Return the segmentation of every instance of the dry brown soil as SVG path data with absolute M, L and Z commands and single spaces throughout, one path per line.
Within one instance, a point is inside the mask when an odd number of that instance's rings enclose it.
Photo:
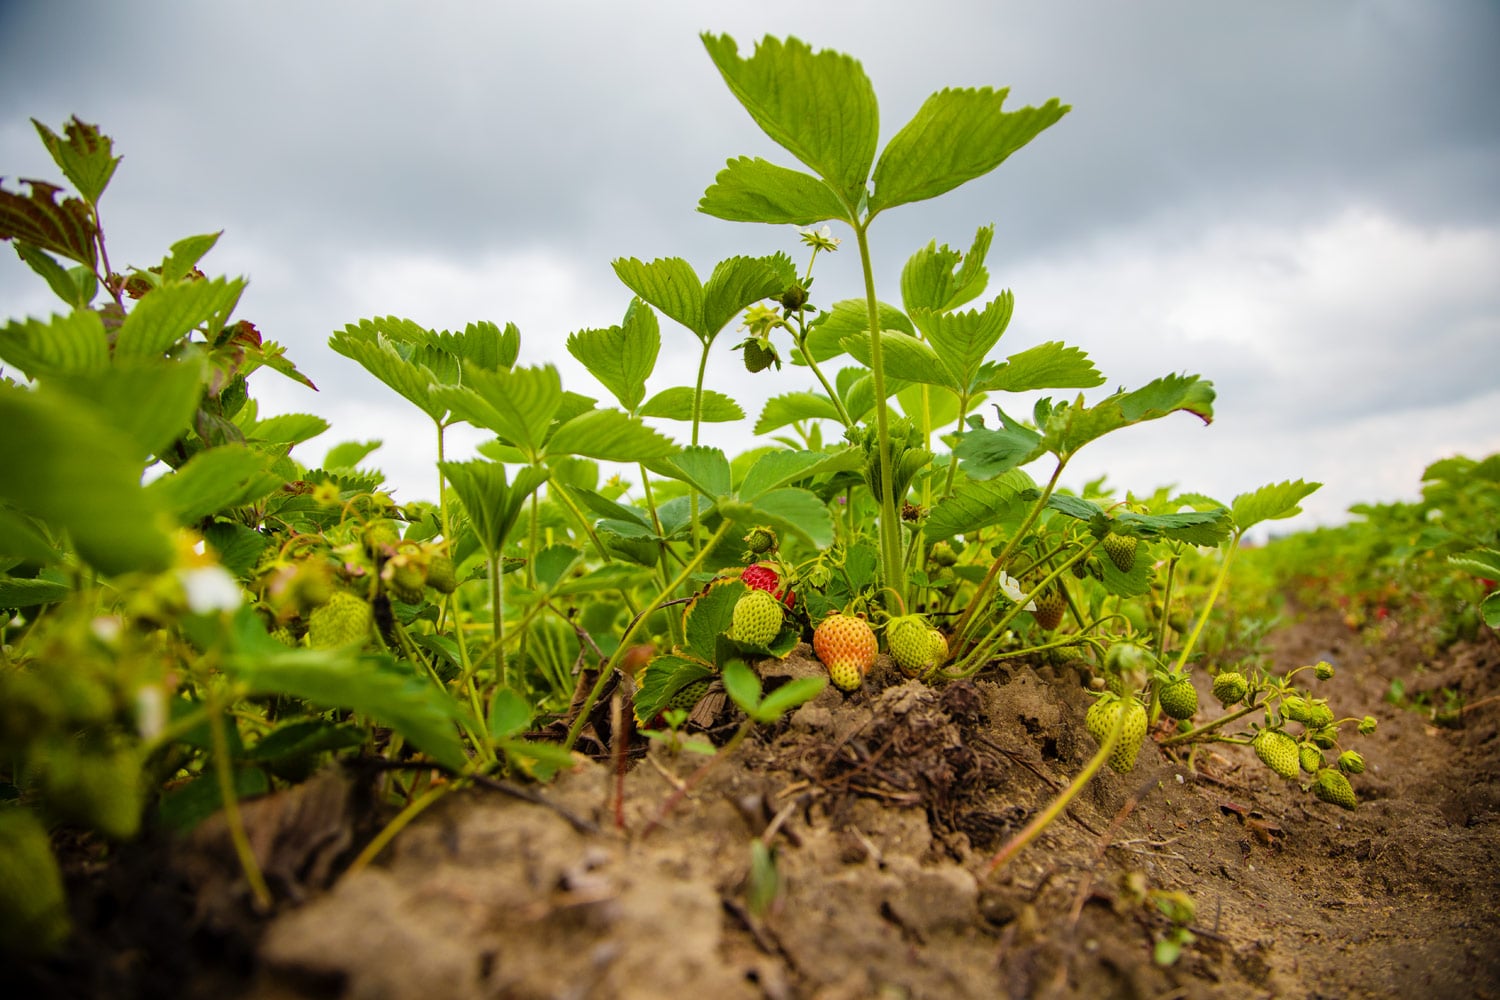
M 269 920 L 250 917 L 233 863 L 206 833 L 189 845 L 148 842 L 95 869 L 73 872 L 80 937 L 65 958 L 19 968 L 22 996 L 248 996 L 258 998 L 522 998 L 1213 997 L 1217 998 L 1500 997 L 1500 700 L 1500 647 L 1493 635 L 1426 660 L 1394 630 L 1374 642 L 1321 613 L 1283 629 L 1271 639 L 1281 668 L 1327 658 L 1338 673 L 1318 688 L 1342 714 L 1377 716 L 1377 733 L 1352 740 L 1370 767 L 1354 781 L 1363 803 L 1353 814 L 1322 803 L 1267 771 L 1245 747 L 1221 745 L 1188 761 L 1147 744 L 1132 774 L 1103 773 L 1037 841 L 998 871 L 987 870 L 996 852 L 1077 773 L 1096 747 L 1080 723 L 1089 700 L 1076 668 L 1019 666 L 940 689 L 900 680 L 884 662 L 853 696 L 829 689 L 776 728 L 755 734 L 682 795 L 701 758 L 652 752 L 625 771 L 592 764 L 542 787 L 464 791 L 431 808 L 362 873 L 334 877 L 370 830 L 344 780 L 313 783 L 300 795 L 246 810 L 253 837 L 284 903 Z M 1171 925 L 1125 887 L 1130 883 L 1192 897 L 1194 941 L 1170 967 L 1153 961 L 1153 944 Z M 1435 728 L 1429 715 L 1382 700 L 1395 676 L 1413 693 L 1450 686 L 1470 700 L 1459 728 Z M 768 843 L 780 882 L 769 909 L 750 905 L 752 841 Z M 802 648 L 785 662 L 762 664 L 767 685 L 819 669 Z

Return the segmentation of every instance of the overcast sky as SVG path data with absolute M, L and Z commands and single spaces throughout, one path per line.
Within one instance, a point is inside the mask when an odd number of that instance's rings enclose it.
M 1090 396 L 1178 371 L 1203 375 L 1219 389 L 1212 427 L 1182 414 L 1115 434 L 1081 452 L 1069 485 L 1105 474 L 1119 491 L 1171 485 L 1223 498 L 1284 478 L 1323 481 L 1290 528 L 1342 521 L 1350 503 L 1415 498 L 1424 466 L 1456 452 L 1478 458 L 1500 450 L 1500 13 L 1494 0 L 1322 0 L 1316 3 L 1090 2 L 873 2 L 504 2 L 0 0 L 0 176 L 58 178 L 28 119 L 59 127 L 73 114 L 102 127 L 124 159 L 101 207 L 115 266 L 155 264 L 178 237 L 224 229 L 204 269 L 250 279 L 239 310 L 321 387 L 316 394 L 267 372 L 251 383 L 264 412 L 315 412 L 334 428 L 296 452 L 309 465 L 339 440 L 384 440 L 373 458 L 401 500 L 432 497 L 434 442 L 428 419 L 326 345 L 330 333 L 368 316 L 399 315 L 440 330 L 484 319 L 521 326 L 523 363 L 557 363 L 567 388 L 609 399 L 563 349 L 568 332 L 618 323 L 630 296 L 609 267 L 615 257 L 685 256 L 704 277 L 717 260 L 740 253 L 802 252 L 794 228 L 726 223 L 694 210 L 726 158 L 750 154 L 797 165 L 760 132 L 722 84 L 698 37 L 703 30 L 733 34 L 745 56 L 763 35 L 792 36 L 860 58 L 881 102 L 883 145 L 933 91 L 949 86 L 1010 86 L 1009 109 L 1058 97 L 1073 111 L 991 174 L 942 197 L 885 213 L 870 230 L 882 298 L 898 303 L 900 265 L 930 239 L 966 249 L 978 225 L 996 224 L 988 297 L 1010 287 L 1017 304 L 1000 356 L 1055 338 L 1088 350 L 1110 383 Z M 731 328 L 716 344 L 708 384 L 735 397 L 751 417 L 737 425 L 710 425 L 703 440 L 734 453 L 755 443 L 749 429 L 766 397 L 814 385 L 802 368 L 747 377 L 728 347 L 740 339 Z M 47 288 L 6 249 L 0 262 L 0 317 L 54 311 Z M 649 390 L 692 382 L 698 342 L 664 319 L 662 358 Z M 853 242 L 818 265 L 815 303 L 862 294 Z M 482 437 L 455 434 L 456 458 Z

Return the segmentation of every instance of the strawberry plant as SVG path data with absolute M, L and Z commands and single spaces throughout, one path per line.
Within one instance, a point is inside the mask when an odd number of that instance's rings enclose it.
M 1079 723 L 1101 743 L 1090 763 L 994 864 L 1031 840 L 1104 765 L 1130 772 L 1162 714 L 1181 723 L 1163 747 L 1219 741 L 1250 743 L 1283 778 L 1299 773 L 1299 744 L 1315 749 L 1311 795 L 1352 807 L 1354 762 L 1331 708 L 1274 671 L 1220 669 L 1212 691 L 1226 714 L 1202 724 L 1191 672 L 1215 668 L 1200 645 L 1248 529 L 1291 514 L 1316 484 L 1281 482 L 1222 503 L 1195 493 L 1113 494 L 1100 483 L 1070 492 L 1062 478 L 1079 451 L 1119 431 L 1182 412 L 1211 423 L 1215 389 L 1199 375 L 1174 374 L 1089 399 L 1105 379 L 1082 350 L 1058 342 L 1000 347 L 1016 304 L 1009 290 L 986 298 L 992 226 L 981 226 L 964 252 L 930 242 L 907 258 L 896 294 L 882 298 L 873 281 L 871 226 L 883 212 L 934 198 L 988 173 L 1064 117 L 1060 101 L 1006 111 L 1003 88 L 940 90 L 881 149 L 874 87 L 854 58 L 768 37 L 745 57 L 731 37 L 702 36 L 712 64 L 753 122 L 802 166 L 734 157 L 701 196 L 700 211 L 723 220 L 797 226 L 806 268 L 786 254 L 725 257 L 703 277 L 681 257 L 613 261 L 627 297 L 618 325 L 573 331 L 566 344 L 598 386 L 566 387 L 555 365 L 524 363 L 521 330 L 483 319 L 451 332 L 390 315 L 348 323 L 327 344 L 432 423 L 433 502 L 399 503 L 369 459 L 379 442 L 340 442 L 310 465 L 300 449 L 328 427 L 312 414 L 261 415 L 249 383 L 261 368 L 312 387 L 276 344 L 234 313 L 246 283 L 201 272 L 217 234 L 180 240 L 157 265 L 116 271 L 109 260 L 99 205 L 118 161 L 107 136 L 79 121 L 37 130 L 75 194 L 36 180 L 25 195 L 0 188 L 0 234 L 61 299 L 67 312 L 0 328 L 0 359 L 22 378 L 0 385 L 0 608 L 6 608 L 0 682 L 7 822 L 20 831 L 0 882 L 0 916 L 45 946 L 61 938 L 53 881 L 36 842 L 42 823 L 128 840 L 147 821 L 183 830 L 223 808 L 247 882 L 262 907 L 273 901 L 238 817 L 238 801 L 303 779 L 332 758 L 380 758 L 380 801 L 396 815 L 352 863 L 362 868 L 412 819 L 451 790 L 497 775 L 544 780 L 585 754 L 624 761 L 638 726 L 670 748 L 707 750 L 695 712 L 721 702 L 741 719 L 720 755 L 822 691 L 822 679 L 800 678 L 768 691 L 751 665 L 785 659 L 806 642 L 845 694 L 864 686 L 883 646 L 902 673 L 935 685 L 983 675 L 1009 660 L 1076 662 L 1099 678 L 1099 698 Z M 716 346 L 737 318 L 746 337 L 732 348 L 748 371 L 779 379 L 805 367 L 815 385 L 771 397 L 753 426 L 769 443 L 734 457 L 709 442 L 711 425 L 746 418 L 735 399 L 708 386 Z M 813 269 L 847 262 L 831 224 L 851 231 L 864 298 L 817 305 Z M 652 389 L 666 318 L 698 342 L 694 384 Z M 462 423 L 491 435 L 471 458 L 450 456 L 447 431 Z M 1445 543 L 1468 565 L 1486 567 L 1492 537 Z M 1231 734 L 1229 724 L 1263 709 L 1265 726 Z M 662 420 L 684 425 L 685 442 L 659 429 Z M 761 842 L 760 881 L 775 870 Z M 9 874 L 33 867 L 35 885 Z

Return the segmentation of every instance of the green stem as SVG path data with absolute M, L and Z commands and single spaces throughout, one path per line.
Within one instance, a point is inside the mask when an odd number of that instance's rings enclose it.
M 1237 529 L 1231 536 L 1229 548 L 1221 565 L 1207 600 L 1204 605 L 1193 630 L 1186 640 L 1174 666 L 1174 672 L 1181 672 L 1200 635 L 1225 584 L 1233 557 L 1239 546 L 1241 534 Z
M 894 488 L 881 328 L 873 274 L 873 267 L 867 239 L 868 220 L 853 225 L 861 260 L 866 295 L 867 319 L 870 336 L 870 367 L 875 400 L 875 411 L 881 495 L 877 499 L 880 506 L 879 525 L 886 585 L 904 597 L 906 592 L 899 519 Z
M 1021 525 L 1007 542 L 1005 547 L 992 563 L 988 572 L 977 588 L 969 606 L 956 624 L 953 634 L 962 642 L 973 618 L 976 608 L 982 606 L 1002 568 L 1008 564 L 1021 540 L 1040 516 L 1059 481 L 1067 460 L 1060 457 L 1053 474 Z
M 1168 747 L 1183 743 L 1196 741 L 1229 723 L 1263 708 L 1263 703 L 1248 704 L 1236 711 L 1190 731 L 1178 734 L 1162 741 L 1161 746 Z
M 221 706 L 215 701 L 210 705 L 209 720 L 217 781 L 230 838 L 258 910 L 265 912 L 271 908 L 273 899 L 248 839 L 235 790 L 231 759 Z
M 457 787 L 457 783 L 450 782 L 431 786 L 421 796 L 414 800 L 386 825 L 365 847 L 340 877 L 345 878 L 355 875 L 369 865 L 389 843 L 419 815 L 439 799 Z

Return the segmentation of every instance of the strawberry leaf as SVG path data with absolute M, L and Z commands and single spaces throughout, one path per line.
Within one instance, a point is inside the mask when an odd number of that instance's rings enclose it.
M 97 127 L 83 122 L 75 116 L 64 125 L 64 138 L 34 118 L 32 122 L 43 143 L 65 176 L 76 188 L 87 202 L 97 204 L 121 159 L 112 155 L 112 140 L 100 132 Z
M 829 50 L 816 52 L 795 37 L 782 41 L 769 36 L 760 41 L 750 59 L 739 58 L 737 44 L 730 36 L 703 33 L 702 41 L 731 91 L 767 135 L 828 182 L 847 205 L 857 205 L 863 199 L 878 140 L 879 120 L 875 91 L 859 62 L 847 55 Z
M 757 158 L 742 157 L 729 160 L 699 201 L 698 211 L 727 221 L 798 225 L 805 226 L 831 220 L 847 220 L 848 212 L 828 185 L 816 177 Z
M 1026 107 L 1012 113 L 1001 110 L 1009 89 L 985 89 L 945 89 L 930 96 L 910 122 L 891 138 L 874 169 L 874 190 L 870 198 L 870 215 L 897 205 L 935 197 L 987 173 L 1058 120 L 1070 109 L 1054 98 L 1041 107 Z
M 0 185 L 0 240 L 22 240 L 39 248 L 77 262 L 92 270 L 97 266 L 96 229 L 89 206 L 78 198 L 65 198 L 60 204 L 55 197 L 62 189 L 58 186 L 35 180 L 21 180 L 31 188 L 28 196 L 10 192 Z

